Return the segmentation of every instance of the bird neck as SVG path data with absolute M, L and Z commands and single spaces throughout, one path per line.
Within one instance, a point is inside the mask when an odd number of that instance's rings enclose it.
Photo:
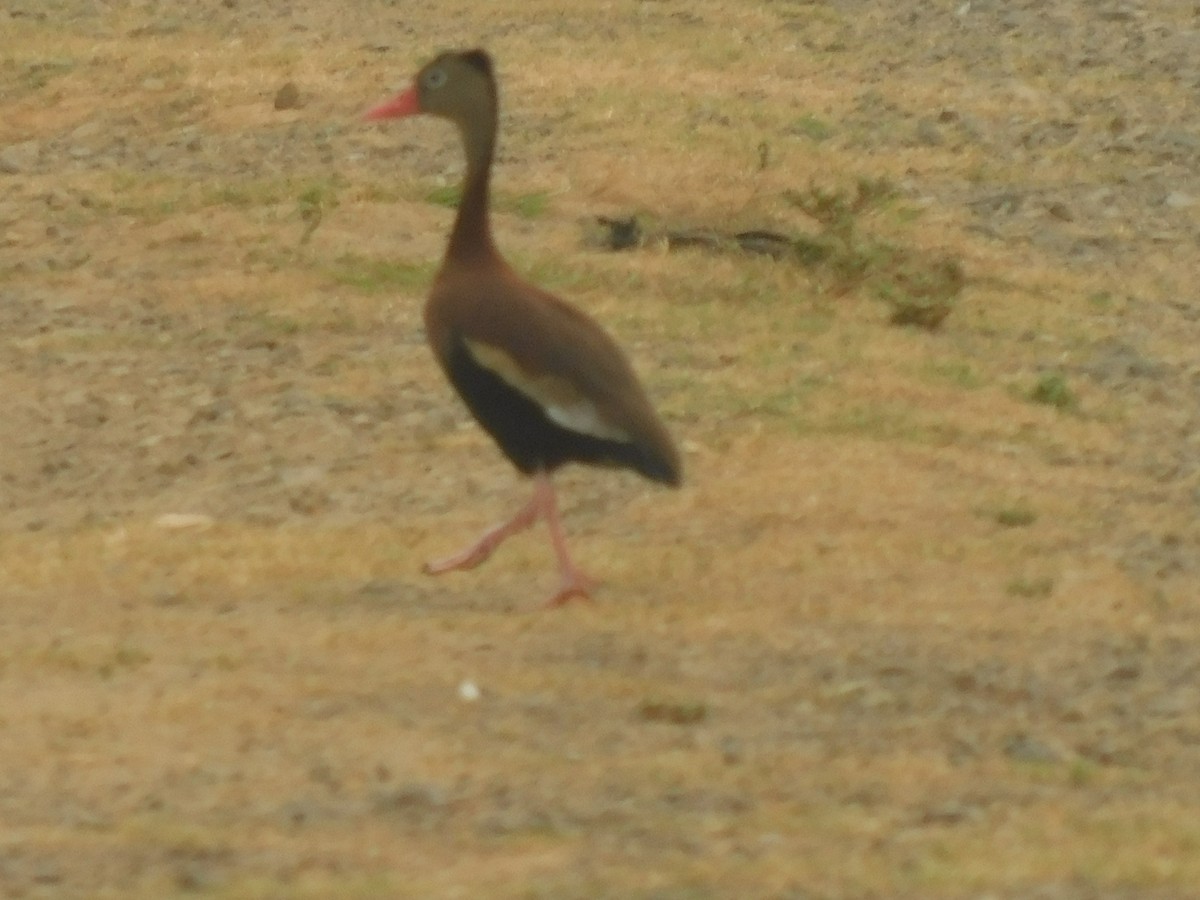
M 489 205 L 490 175 L 494 152 L 496 129 L 496 117 L 494 111 L 490 117 L 481 117 L 462 123 L 460 127 L 467 161 L 462 193 L 447 251 L 447 260 L 467 261 L 497 255 L 491 234 Z

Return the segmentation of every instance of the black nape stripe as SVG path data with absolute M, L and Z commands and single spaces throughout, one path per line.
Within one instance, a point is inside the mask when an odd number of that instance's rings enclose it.
M 494 74 L 492 61 L 488 53 L 480 48 L 463 52 L 461 58 L 467 63 L 489 78 L 493 78 Z

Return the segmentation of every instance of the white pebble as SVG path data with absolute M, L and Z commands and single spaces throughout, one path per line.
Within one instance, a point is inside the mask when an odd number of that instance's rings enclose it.
M 460 699 L 467 702 L 474 702 L 479 700 L 481 696 L 480 688 L 473 681 L 465 680 L 459 685 L 458 692 Z
M 204 514 L 186 513 L 166 513 L 158 517 L 154 522 L 157 527 L 166 529 L 175 530 L 194 528 L 203 529 L 210 527 L 216 522 L 212 517 Z

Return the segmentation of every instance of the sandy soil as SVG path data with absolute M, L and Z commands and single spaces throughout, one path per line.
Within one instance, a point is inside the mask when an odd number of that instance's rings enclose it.
M 1200 895 L 1200 137 L 1200 23 L 1193 3 L 676 2 L 428 4 L 12 0 L 0 6 L 0 392 L 0 897 L 1168 898 Z M 563 510 L 580 560 L 605 581 L 594 603 L 542 610 L 554 573 L 543 533 L 520 538 L 475 573 L 427 579 L 420 569 L 523 501 L 525 490 L 442 383 L 420 333 L 420 304 L 442 246 L 461 163 L 453 135 L 436 121 L 365 125 L 358 114 L 399 87 L 435 49 L 479 43 L 494 50 L 505 82 L 496 230 L 518 269 L 590 310 L 622 337 L 686 451 L 687 486 L 673 493 L 606 471 L 563 473 Z M 815 233 L 794 192 L 846 190 L 859 179 L 888 179 L 897 195 L 855 222 L 860 234 L 959 261 L 968 281 L 939 331 L 893 327 L 877 289 L 844 289 L 797 263 L 725 252 L 599 251 L 584 239 L 592 217 L 630 215 L 683 227 Z

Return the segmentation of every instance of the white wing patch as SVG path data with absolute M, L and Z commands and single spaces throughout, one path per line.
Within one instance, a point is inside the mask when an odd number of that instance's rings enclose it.
M 536 375 L 526 372 L 513 357 L 503 350 L 487 343 L 464 339 L 465 345 L 476 363 L 492 372 L 507 384 L 531 399 L 541 406 L 550 420 L 567 429 L 601 439 L 627 442 L 631 439 L 626 432 L 604 420 L 596 406 L 580 394 L 568 380 L 554 375 Z

